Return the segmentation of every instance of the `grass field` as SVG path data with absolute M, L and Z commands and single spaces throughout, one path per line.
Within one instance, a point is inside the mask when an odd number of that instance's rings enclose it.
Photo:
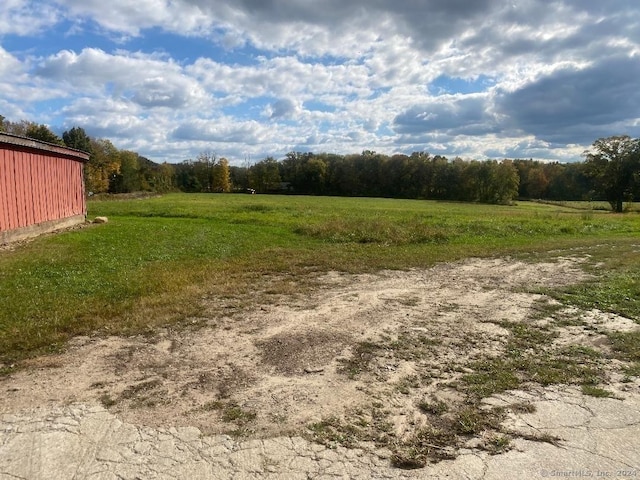
M 198 300 L 202 295 L 251 292 L 251 283 L 267 274 L 286 273 L 302 280 L 310 272 L 337 270 L 355 272 L 422 267 L 470 256 L 517 256 L 534 259 L 556 250 L 593 255 L 601 273 L 598 283 L 584 284 L 555 294 L 579 305 L 592 305 L 640 320 L 640 258 L 637 252 L 640 241 L 640 215 L 635 212 L 621 215 L 566 206 L 522 202 L 509 207 L 392 199 L 201 194 L 173 194 L 143 199 L 89 201 L 89 217 L 109 216 L 109 223 L 42 237 L 14 248 L 0 250 L 0 361 L 6 366 L 38 353 L 59 350 L 71 336 L 96 332 L 127 334 L 144 332 L 164 324 L 177 323 L 198 313 Z

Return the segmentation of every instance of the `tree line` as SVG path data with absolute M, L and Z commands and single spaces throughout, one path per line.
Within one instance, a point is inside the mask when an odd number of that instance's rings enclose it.
M 281 161 L 268 158 L 244 169 L 232 169 L 232 179 L 260 192 L 284 192 L 319 195 L 356 196 L 453 200 L 489 203 L 508 203 L 518 195 L 519 179 L 517 169 L 512 161 L 467 161 L 457 158 L 451 161 L 442 156 L 434 156 L 421 152 L 410 155 L 396 155 L 390 156 L 370 151 L 365 151 L 360 154 L 340 155 L 291 152 Z
M 625 136 L 613 136 L 596 140 L 584 155 L 585 161 L 572 163 L 544 162 L 528 159 L 476 161 L 457 158 L 450 160 L 442 156 L 419 152 L 408 155 L 397 154 L 390 156 L 368 151 L 353 155 L 290 153 L 280 162 L 270 157 L 245 168 L 232 167 L 231 174 L 234 185 L 253 188 L 260 192 L 287 192 L 303 194 L 353 196 L 372 196 L 463 201 L 499 204 L 507 204 L 518 198 L 560 201 L 607 201 L 615 212 L 623 212 L 625 203 L 640 200 L 640 140 Z
M 156 163 L 131 151 L 117 149 L 109 140 L 90 138 L 81 127 L 74 127 L 58 137 L 48 127 L 31 122 L 9 122 L 0 115 L 0 131 L 21 135 L 90 152 L 90 160 L 85 166 L 86 191 L 96 193 L 124 193 L 137 191 L 232 192 L 280 193 L 314 195 L 357 196 L 463 201 L 506 205 L 517 198 L 559 201 L 608 201 L 615 212 L 623 212 L 625 203 L 640 200 L 640 140 L 625 135 L 598 139 L 584 155 L 585 161 L 572 163 L 543 162 L 530 159 L 476 160 L 451 159 L 423 152 L 389 155 L 366 150 L 359 154 L 340 155 L 328 153 L 290 152 L 280 161 L 270 156 L 251 165 L 231 166 L 227 159 L 209 151 L 178 164 Z

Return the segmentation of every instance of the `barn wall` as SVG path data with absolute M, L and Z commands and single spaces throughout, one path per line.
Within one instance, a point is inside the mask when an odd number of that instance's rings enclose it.
M 66 156 L 59 152 L 0 143 L 0 241 L 5 242 L 38 234 L 42 231 L 50 231 L 73 222 L 83 221 L 86 214 L 86 203 L 84 193 L 83 162 L 71 156 Z

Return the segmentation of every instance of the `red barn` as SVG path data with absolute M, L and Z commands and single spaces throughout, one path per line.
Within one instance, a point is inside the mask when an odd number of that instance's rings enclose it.
M 84 192 L 83 164 L 90 158 L 88 153 L 31 139 L 8 134 L 0 133 L 0 244 L 25 238 L 67 227 L 85 221 L 86 213 L 86 204 Z

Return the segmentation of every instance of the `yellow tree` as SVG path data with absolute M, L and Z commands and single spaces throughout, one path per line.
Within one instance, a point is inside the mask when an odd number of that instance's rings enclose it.
M 232 187 L 231 182 L 229 162 L 225 157 L 219 159 L 215 164 L 213 168 L 212 183 L 212 191 L 217 192 L 230 192 Z
M 88 162 L 85 166 L 85 182 L 87 192 L 100 193 L 108 192 L 111 180 L 120 172 L 120 163 L 119 152 L 115 146 L 108 140 L 104 139 L 91 139 L 91 156 Z

